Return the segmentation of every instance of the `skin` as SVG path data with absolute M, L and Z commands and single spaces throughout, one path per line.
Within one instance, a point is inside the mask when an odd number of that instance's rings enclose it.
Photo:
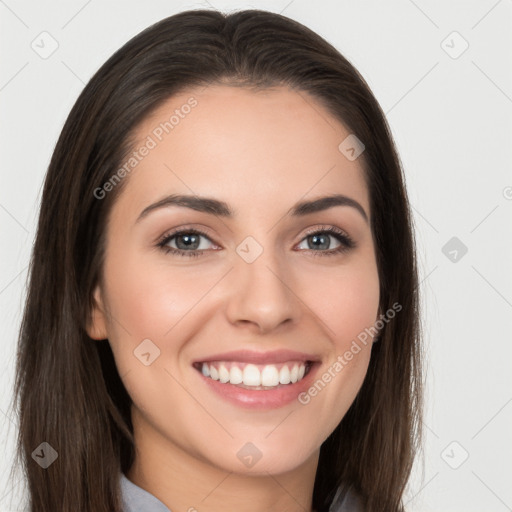
M 258 92 L 224 85 L 212 85 L 172 97 L 137 128 L 137 149 L 154 129 L 192 96 L 199 102 L 125 178 L 125 188 L 114 205 L 108 223 L 104 278 L 94 292 L 96 303 L 88 329 L 91 339 L 109 339 L 121 379 L 133 401 L 132 412 L 137 458 L 126 476 L 175 511 L 209 511 L 242 510 L 254 512 L 310 510 L 320 447 L 346 413 L 361 386 L 367 371 L 372 343 L 368 343 L 307 406 L 296 401 L 276 410 L 246 410 L 227 402 L 207 388 L 190 362 L 212 354 L 245 348 L 260 351 L 285 348 L 317 355 L 321 360 L 319 378 L 363 331 L 378 320 L 379 282 L 371 226 L 353 206 L 338 206 L 297 219 L 285 214 L 297 202 L 339 192 L 358 201 L 371 220 L 369 199 L 360 160 L 349 161 L 337 148 L 350 132 L 310 96 L 282 87 Z M 227 202 L 236 214 L 232 220 L 178 206 L 157 209 L 136 223 L 140 211 L 171 193 L 205 195 Z M 156 246 L 159 239 L 175 227 L 206 229 L 210 237 L 201 239 L 202 255 L 194 258 L 168 254 Z M 331 235 L 327 249 L 309 244 L 306 229 L 334 226 L 348 234 L 358 246 L 330 257 L 319 254 L 340 245 Z M 264 248 L 262 254 L 250 265 L 236 253 L 236 247 L 250 235 Z M 150 339 L 161 353 L 148 367 L 133 354 L 143 339 Z M 263 456 L 251 469 L 243 465 L 236 454 L 248 441 L 257 446 Z M 177 248 L 177 238 L 167 244 Z

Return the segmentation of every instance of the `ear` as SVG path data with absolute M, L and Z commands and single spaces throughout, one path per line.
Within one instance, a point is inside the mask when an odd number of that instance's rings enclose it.
M 88 321 L 87 328 L 87 332 L 90 338 L 97 340 L 103 340 L 108 338 L 107 327 L 104 304 L 99 285 L 97 285 L 93 293 L 93 306 Z

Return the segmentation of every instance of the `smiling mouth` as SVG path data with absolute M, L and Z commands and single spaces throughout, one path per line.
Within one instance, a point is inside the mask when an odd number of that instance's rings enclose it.
M 210 361 L 206 362 L 198 362 L 193 364 L 194 368 L 207 378 L 246 389 L 255 390 L 270 390 L 292 385 L 302 380 L 310 371 L 314 363 L 311 361 L 292 361 L 276 364 L 255 364 L 243 362 L 229 361 Z

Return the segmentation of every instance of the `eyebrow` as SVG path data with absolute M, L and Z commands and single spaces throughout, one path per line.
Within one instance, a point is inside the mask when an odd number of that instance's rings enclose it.
M 172 206 L 178 206 L 188 208 L 197 211 L 226 218 L 235 218 L 234 212 L 226 202 L 212 198 L 189 195 L 170 195 L 148 206 L 141 212 L 136 221 L 136 224 L 150 213 L 156 210 Z M 347 196 L 339 194 L 325 196 L 312 200 L 299 202 L 292 207 L 287 213 L 294 217 L 302 217 L 314 213 L 326 210 L 338 206 L 347 206 L 352 207 L 358 211 L 368 224 L 368 217 L 366 212 L 362 206 L 355 200 Z

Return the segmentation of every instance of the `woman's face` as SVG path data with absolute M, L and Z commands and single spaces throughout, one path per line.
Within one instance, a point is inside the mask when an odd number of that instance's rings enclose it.
M 370 206 L 360 158 L 347 158 L 345 139 L 351 134 L 309 95 L 284 88 L 256 92 L 243 88 L 214 85 L 172 97 L 138 128 L 134 152 L 123 168 L 98 197 L 109 193 L 121 179 L 128 181 L 112 209 L 107 229 L 104 281 L 94 292 L 99 307 L 92 316 L 88 334 L 95 339 L 108 338 L 122 380 L 133 401 L 132 412 L 136 441 L 165 467 L 170 453 L 178 453 L 229 472 L 260 474 L 288 472 L 317 457 L 321 445 L 342 419 L 364 381 L 371 352 L 371 336 L 365 345 L 356 338 L 378 319 L 379 283 L 370 223 Z M 318 208 L 298 205 L 332 195 L 344 195 L 357 205 L 317 203 Z M 165 200 L 170 196 L 187 196 L 188 206 Z M 262 378 L 267 389 L 254 389 Z M 346 246 L 347 235 L 354 247 Z

